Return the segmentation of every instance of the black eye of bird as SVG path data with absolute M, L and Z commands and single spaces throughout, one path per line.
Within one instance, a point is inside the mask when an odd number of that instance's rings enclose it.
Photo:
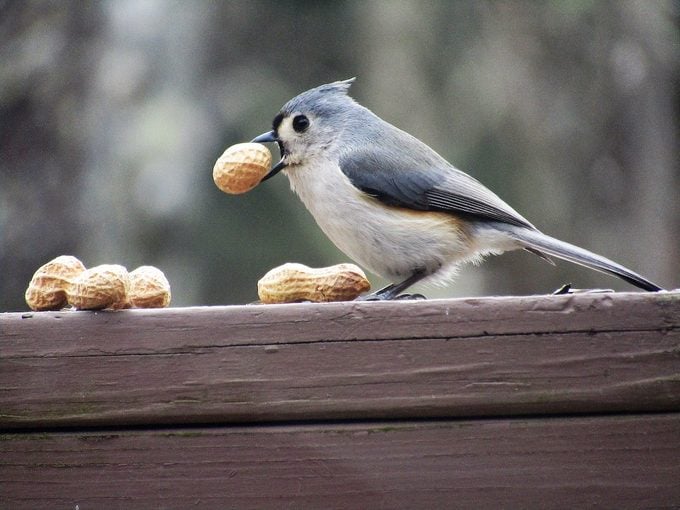
M 308 118 L 304 115 L 298 115 L 293 118 L 292 124 L 293 128 L 296 132 L 300 133 L 306 130 L 310 123 Z

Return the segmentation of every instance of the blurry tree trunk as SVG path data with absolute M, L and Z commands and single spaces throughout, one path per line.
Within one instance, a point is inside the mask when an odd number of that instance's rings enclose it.
M 84 156 L 87 133 L 82 131 L 83 99 L 87 86 L 97 29 L 100 24 L 100 3 L 66 0 L 57 2 L 17 1 L 2 2 L 0 21 L 0 60 L 2 64 L 0 87 L 0 211 L 0 225 L 4 225 L 0 241 L 0 310 L 24 308 L 23 293 L 34 269 L 56 255 L 74 253 L 80 242 L 78 209 L 75 205 L 81 193 L 80 178 L 84 171 Z

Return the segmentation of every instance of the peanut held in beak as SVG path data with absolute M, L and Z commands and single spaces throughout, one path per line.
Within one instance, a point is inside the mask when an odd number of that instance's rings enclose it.
M 321 302 L 344 301 L 355 299 L 362 293 L 370 289 L 370 285 L 363 271 L 354 264 L 340 264 L 324 268 L 315 269 L 301 264 L 293 263 L 288 263 L 271 270 L 258 281 L 258 294 L 262 303 L 270 304 L 275 303 L 289 303 L 303 301 Z
M 218 188 L 227 194 L 242 194 L 256 187 L 269 171 L 272 159 L 271 153 L 264 145 L 257 143 L 241 143 L 229 147 L 220 157 L 215 164 L 213 170 L 213 179 Z

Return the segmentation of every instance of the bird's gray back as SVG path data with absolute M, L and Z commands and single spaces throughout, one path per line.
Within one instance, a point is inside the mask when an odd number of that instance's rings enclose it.
M 473 219 L 491 220 L 534 229 L 532 224 L 477 180 L 454 167 L 436 152 L 418 139 L 381 119 L 367 109 L 355 103 L 352 107 L 339 141 L 339 163 L 342 170 L 357 188 L 389 205 L 421 210 L 431 210 L 468 215 Z

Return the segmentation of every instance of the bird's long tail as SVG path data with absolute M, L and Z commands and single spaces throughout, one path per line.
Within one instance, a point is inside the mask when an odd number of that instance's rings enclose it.
M 504 229 L 524 247 L 530 250 L 553 256 L 609 274 L 616 276 L 639 288 L 649 291 L 660 291 L 662 288 L 629 269 L 613 261 L 584 249 L 548 236 L 538 231 L 525 228 L 511 226 Z

